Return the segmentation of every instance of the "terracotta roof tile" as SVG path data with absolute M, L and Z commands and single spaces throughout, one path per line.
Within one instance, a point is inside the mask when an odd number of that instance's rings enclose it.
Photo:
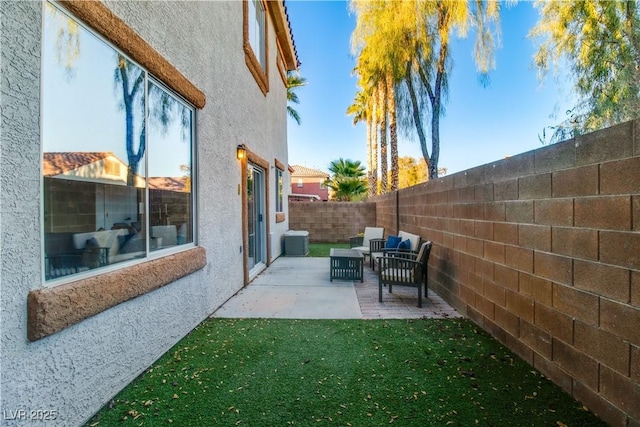
M 43 155 L 43 172 L 44 176 L 53 176 L 62 174 L 79 168 L 79 167 L 91 164 L 110 156 L 115 155 L 111 152 L 45 152 Z
M 329 173 L 320 170 L 314 169 L 299 165 L 293 165 L 294 172 L 290 175 L 298 177 L 328 177 Z
M 154 189 L 177 192 L 188 192 L 186 184 L 187 184 L 187 177 L 149 177 L 148 180 L 149 189 Z

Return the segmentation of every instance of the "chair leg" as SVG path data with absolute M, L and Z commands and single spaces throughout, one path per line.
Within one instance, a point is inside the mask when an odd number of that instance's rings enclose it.
M 424 289 L 425 298 L 428 298 L 428 272 L 427 267 L 425 267 L 424 282 Z
M 421 308 L 422 308 L 422 286 L 418 285 L 420 286 L 417 286 L 418 290 L 418 307 Z
M 382 283 L 380 279 L 379 281 L 379 301 L 381 304 L 382 300 Z

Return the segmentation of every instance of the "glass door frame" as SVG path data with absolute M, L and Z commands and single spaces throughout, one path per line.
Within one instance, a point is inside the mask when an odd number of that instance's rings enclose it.
M 241 197 L 242 201 L 242 217 L 241 221 L 242 233 L 242 243 L 241 252 L 243 252 L 243 277 L 244 285 L 249 284 L 254 277 L 270 264 L 271 256 L 271 241 L 270 231 L 271 225 L 270 194 L 272 190 L 270 190 L 271 169 L 270 163 L 253 152 L 246 145 L 242 144 L 246 154 L 240 159 L 241 182 L 238 193 Z M 261 172 L 261 181 L 259 184 L 259 189 L 262 199 L 260 204 L 261 208 L 262 220 L 259 227 L 260 239 L 259 243 L 261 250 L 259 263 L 249 259 L 250 255 L 250 236 L 249 221 L 250 217 L 249 188 L 249 179 L 254 180 L 253 173 L 254 169 Z M 252 240 L 251 245 L 255 242 L 255 235 Z
M 247 265 L 250 277 L 265 268 L 267 262 L 267 247 L 266 242 L 267 238 L 266 227 L 267 223 L 266 206 L 266 170 L 252 162 L 248 162 L 247 167 L 246 192 L 247 206 L 247 221 L 246 223 L 248 238 L 247 244 L 245 249 L 247 254 Z

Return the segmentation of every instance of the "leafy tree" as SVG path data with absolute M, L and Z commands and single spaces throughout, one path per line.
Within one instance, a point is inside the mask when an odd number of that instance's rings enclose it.
M 385 44 L 394 38 L 386 33 L 382 29 L 394 30 L 392 23 L 396 17 L 396 7 L 407 6 L 408 2 L 376 2 L 351 0 L 350 9 L 358 15 L 357 25 L 352 37 L 352 49 L 358 56 L 358 65 L 355 69 L 359 76 L 359 85 L 370 98 L 370 114 L 367 124 L 373 134 L 370 158 L 376 163 L 369 165 L 374 177 L 369 182 L 370 196 L 378 192 L 384 193 L 397 189 L 398 181 L 398 145 L 395 86 L 400 78 L 393 53 L 403 50 L 398 46 Z M 380 175 L 381 185 L 377 185 L 378 160 L 377 143 L 378 139 L 380 143 Z M 386 172 L 390 161 L 390 184 Z
M 354 161 L 341 158 L 330 163 L 329 170 L 332 174 L 326 185 L 332 190 L 332 198 L 339 201 L 351 201 L 356 197 L 362 195 L 367 192 L 367 187 L 365 179 L 365 170 L 360 161 Z
M 287 99 L 289 103 L 299 104 L 299 99 L 295 91 L 298 87 L 305 86 L 307 83 L 306 79 L 302 77 L 297 73 L 289 71 L 287 73 Z M 287 112 L 290 117 L 299 125 L 301 124 L 301 119 L 298 112 L 290 105 L 287 105 Z
M 408 156 L 403 156 L 398 159 L 399 163 L 399 189 L 410 187 L 427 181 L 427 174 L 426 161 L 422 158 L 418 159 Z
M 551 127 L 554 131 L 550 142 L 555 142 L 635 118 L 640 117 L 640 4 L 636 1 L 617 1 L 592 0 L 588 1 L 537 1 L 536 6 L 540 12 L 540 19 L 529 35 L 538 42 L 538 50 L 534 58 L 542 77 L 551 69 L 558 70 L 560 62 L 564 58 L 574 80 L 574 86 L 578 99 L 577 105 L 568 112 L 569 118 L 556 126 Z
M 478 69 L 484 76 L 494 66 L 492 53 L 499 40 L 498 35 L 499 2 L 495 0 L 470 2 L 454 0 L 443 0 L 436 2 L 423 0 L 405 1 L 383 0 L 379 1 L 351 0 L 351 9 L 356 13 L 357 22 L 352 41 L 352 48 L 358 56 L 358 72 L 365 87 L 388 76 L 394 82 L 395 98 L 399 100 L 397 111 L 402 129 L 410 136 L 415 133 L 419 139 L 424 159 L 427 163 L 430 178 L 437 178 L 440 145 L 439 122 L 444 110 L 443 101 L 446 97 L 451 66 L 450 39 L 456 33 L 463 38 L 471 25 L 475 26 L 477 33 L 475 52 Z M 431 137 L 430 148 L 427 143 L 428 130 Z M 430 117 L 426 126 L 424 116 Z

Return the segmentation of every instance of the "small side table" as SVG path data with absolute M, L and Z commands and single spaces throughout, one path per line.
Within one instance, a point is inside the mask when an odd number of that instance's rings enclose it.
M 333 279 L 348 280 L 360 280 L 361 284 L 363 281 L 363 270 L 364 256 L 360 251 L 352 249 L 330 248 L 330 280 L 332 283 Z

